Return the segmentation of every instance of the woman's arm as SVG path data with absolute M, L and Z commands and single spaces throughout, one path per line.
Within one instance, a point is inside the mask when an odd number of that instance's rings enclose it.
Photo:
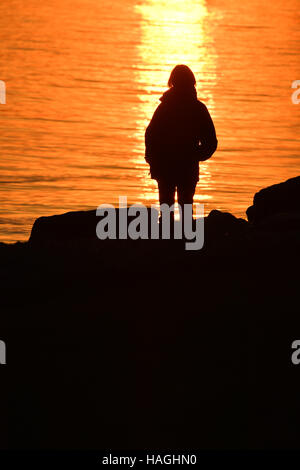
M 216 136 L 215 127 L 209 112 L 206 106 L 201 102 L 201 109 L 199 122 L 200 128 L 200 140 L 201 144 L 199 148 L 199 160 L 202 161 L 209 159 L 217 149 L 218 142 Z
M 149 124 L 146 129 L 145 136 L 145 159 L 149 164 L 153 157 L 159 148 L 159 144 L 160 142 L 163 112 L 161 103 L 155 111 L 151 120 Z

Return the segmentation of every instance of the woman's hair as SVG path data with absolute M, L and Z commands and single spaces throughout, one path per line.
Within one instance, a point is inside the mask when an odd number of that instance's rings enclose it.
M 196 82 L 195 77 L 193 73 L 189 67 L 185 65 L 176 65 L 174 69 L 172 71 L 168 82 L 168 86 L 170 87 L 174 86 L 175 87 L 181 87 L 185 88 L 188 87 L 195 86 Z

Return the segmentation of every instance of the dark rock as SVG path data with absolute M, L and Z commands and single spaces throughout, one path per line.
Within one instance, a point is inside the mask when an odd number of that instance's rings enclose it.
M 87 211 L 69 212 L 64 214 L 38 218 L 34 222 L 29 240 L 30 244 L 36 244 L 40 242 L 48 241 L 52 240 L 61 241 L 84 238 L 96 238 L 96 225 L 97 223 L 96 210 Z
M 48 244 L 54 242 L 81 242 L 85 243 L 88 239 L 89 243 L 98 241 L 96 230 L 97 223 L 101 220 L 101 216 L 96 216 L 96 210 L 85 211 L 69 212 L 64 214 L 45 217 L 40 217 L 34 222 L 29 240 L 29 244 L 34 246 Z M 212 239 L 234 235 L 242 235 L 248 228 L 248 223 L 245 219 L 237 218 L 230 213 L 213 210 L 205 219 L 204 225 L 206 237 Z M 119 221 L 120 211 L 129 210 L 116 208 L 116 229 L 118 239 L 119 227 Z M 155 211 L 157 218 L 158 216 L 156 209 L 148 208 L 148 235 L 151 239 L 150 227 L 151 211 Z M 128 225 L 136 217 L 127 215 Z
M 31 234 L 28 242 L 35 245 L 56 241 L 62 242 L 78 240 L 84 240 L 88 239 L 97 242 L 96 227 L 102 216 L 97 215 L 95 210 L 91 210 L 89 211 L 81 211 L 64 213 L 64 214 L 38 218 L 34 223 L 32 229 Z M 119 233 L 119 219 L 121 211 L 127 211 L 128 224 L 137 216 L 128 216 L 128 208 L 121 209 L 117 208 L 115 209 L 116 217 L 116 232 Z M 147 209 L 148 217 L 148 227 L 150 227 L 151 214 L 154 212 L 158 218 L 157 209 L 149 208 Z
M 244 233 L 248 228 L 248 223 L 245 219 L 237 218 L 233 215 L 227 212 L 223 212 L 218 210 L 212 210 L 206 218 L 205 221 L 205 229 L 207 234 L 211 236 L 226 236 L 235 234 L 240 234 Z
M 219 449 L 294 449 L 299 447 L 299 372 L 291 362 L 291 344 L 300 331 L 299 302 L 299 231 L 288 229 L 297 223 L 297 212 L 271 214 L 255 226 L 228 213 L 214 210 L 205 219 L 205 249 L 198 251 L 186 251 L 171 240 L 135 242 L 130 240 L 98 242 L 95 232 L 99 218 L 94 210 L 40 218 L 34 224 L 29 244 L 0 245 L 1 337 L 9 346 L 9 364 L 13 371 L 9 378 L 9 417 L 4 448 L 28 450 L 67 449 L 158 449 L 198 448 L 200 442 L 202 450 Z M 270 232 L 269 227 L 277 223 L 288 230 Z M 80 238 L 80 249 L 72 249 Z
M 281 213 L 281 212 L 266 217 L 260 221 L 257 225 L 257 229 L 272 232 L 276 231 L 287 232 L 292 230 L 296 231 L 296 230 L 300 231 L 300 212 L 289 212 Z
M 276 184 L 261 190 L 255 194 L 252 206 L 249 207 L 246 212 L 248 221 L 254 224 L 258 224 L 259 223 L 268 217 L 281 213 L 300 213 L 300 176 L 289 179 L 282 183 Z

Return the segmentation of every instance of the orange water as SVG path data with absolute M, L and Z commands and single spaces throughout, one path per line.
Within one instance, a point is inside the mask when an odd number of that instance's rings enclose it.
M 47 2 L 36 0 L 9 0 L 0 4 L 0 36 L 1 44 L 0 79 L 7 83 L 7 103 L 0 106 L 1 119 L 0 146 L 0 216 L 2 241 L 24 240 L 28 237 L 32 223 L 39 216 L 97 207 L 101 203 L 117 204 L 119 195 L 127 195 L 129 203 L 157 203 L 156 183 L 149 178 L 147 166 L 144 161 L 144 130 L 164 90 L 172 67 L 178 63 L 187 63 L 196 74 L 198 95 L 207 105 L 215 122 L 220 148 L 211 160 L 201 165 L 201 175 L 195 201 L 204 202 L 206 214 L 215 207 L 242 216 L 258 189 L 300 173 L 300 105 L 293 105 L 291 83 L 300 77 L 300 10 L 298 0 L 54 0 Z

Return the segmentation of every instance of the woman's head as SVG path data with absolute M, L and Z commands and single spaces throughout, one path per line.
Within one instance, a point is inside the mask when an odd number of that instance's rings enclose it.
M 195 77 L 193 73 L 189 67 L 185 65 L 178 65 L 172 70 L 168 83 L 168 87 L 173 87 L 171 86 L 183 88 L 194 87 L 196 83 Z

